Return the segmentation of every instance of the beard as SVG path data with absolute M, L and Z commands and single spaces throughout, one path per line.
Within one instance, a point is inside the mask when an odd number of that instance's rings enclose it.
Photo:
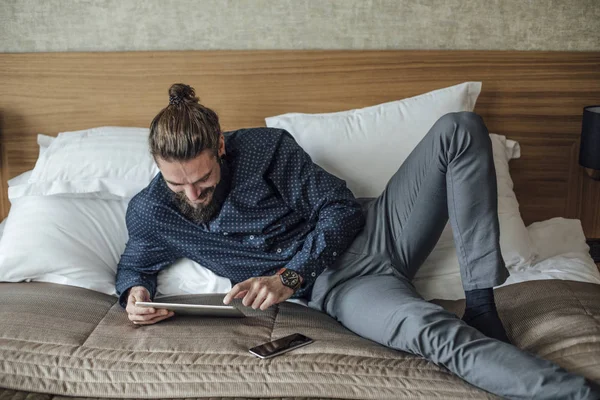
M 189 201 L 184 192 L 174 193 L 174 197 L 173 199 L 176 206 L 185 217 L 196 223 L 206 223 L 213 219 L 219 211 L 222 205 L 214 194 L 216 186 L 206 189 L 198 198 L 204 198 L 212 194 L 211 200 L 206 205 L 198 204 L 194 207 Z
M 192 205 L 185 194 L 185 192 L 172 192 L 172 200 L 177 209 L 188 219 L 198 224 L 202 223 L 206 223 L 212 220 L 219 212 L 224 202 L 228 185 L 228 166 L 223 157 L 216 157 L 221 175 L 220 181 L 215 185 L 204 190 L 197 199 L 204 199 L 211 195 L 210 201 L 204 205 L 200 204 Z

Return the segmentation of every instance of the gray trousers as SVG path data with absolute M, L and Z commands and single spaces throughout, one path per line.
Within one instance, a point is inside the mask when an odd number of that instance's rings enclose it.
M 472 112 L 448 113 L 438 120 L 390 180 L 384 192 L 377 198 L 360 199 L 366 214 L 366 225 L 339 259 L 319 276 L 315 282 L 308 306 L 327 313 L 356 334 L 391 348 L 416 354 L 445 367 L 469 383 L 495 394 L 514 399 L 600 399 L 600 393 L 583 377 L 569 373 L 555 364 L 503 342 L 489 338 L 440 306 L 424 301 L 411 283 L 412 278 L 437 243 L 448 220 L 452 225 L 464 290 L 493 287 L 502 284 L 509 275 L 500 251 L 496 176 L 489 133 L 481 117 Z

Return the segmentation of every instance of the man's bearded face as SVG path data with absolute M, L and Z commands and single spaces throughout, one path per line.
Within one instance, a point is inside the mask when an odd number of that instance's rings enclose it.
M 175 193 L 173 199 L 180 212 L 189 219 L 197 223 L 204 223 L 208 222 L 214 218 L 222 206 L 213 195 L 216 185 L 202 191 L 198 198 L 199 198 L 199 202 L 191 202 L 183 191 Z M 200 202 L 201 201 L 205 201 L 205 203 Z
M 187 218 L 196 223 L 206 223 L 213 219 L 219 211 L 222 205 L 214 195 L 217 185 L 221 179 L 221 166 L 223 162 L 221 158 L 216 156 L 210 150 L 205 150 L 193 160 L 183 162 L 179 161 L 167 162 L 163 160 L 156 160 L 167 185 L 173 193 L 173 202 L 181 213 Z

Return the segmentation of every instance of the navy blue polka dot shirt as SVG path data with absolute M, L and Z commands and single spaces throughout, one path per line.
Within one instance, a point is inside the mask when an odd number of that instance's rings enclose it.
M 193 260 L 217 274 L 228 278 L 235 284 L 253 277 L 274 275 L 282 266 L 297 271 L 305 281 L 292 297 L 310 299 L 313 284 L 319 274 L 337 259 L 364 226 L 365 220 L 361 206 L 343 180 L 336 177 L 312 162 L 310 157 L 286 130 L 273 128 L 248 128 L 223 133 L 225 141 L 225 154 L 221 180 L 214 193 L 215 197 L 221 194 L 223 201 L 221 209 L 214 219 L 204 224 L 192 222 L 179 211 L 172 199 L 173 193 L 159 172 L 148 186 L 132 198 L 125 213 L 129 237 L 117 268 L 116 287 L 120 305 L 126 308 L 128 288 L 135 286 L 146 286 L 153 300 L 156 292 L 157 273 L 183 257 Z

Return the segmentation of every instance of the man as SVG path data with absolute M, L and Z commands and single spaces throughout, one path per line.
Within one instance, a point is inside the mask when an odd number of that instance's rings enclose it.
M 152 324 L 174 315 L 170 312 L 136 307 L 134 301 L 150 301 L 156 293 L 156 273 L 183 256 L 191 259 L 236 283 L 222 301 L 228 305 L 233 298 L 242 298 L 242 304 L 263 310 L 290 298 L 306 298 L 312 308 L 326 312 L 355 333 L 389 347 L 417 354 L 445 367 L 475 386 L 509 398 L 572 399 L 598 399 L 600 393 L 593 383 L 511 345 L 496 311 L 492 288 L 503 283 L 508 275 L 500 252 L 496 178 L 490 138 L 482 119 L 474 113 L 450 113 L 439 119 L 390 180 L 381 197 L 356 200 L 343 181 L 316 166 L 286 130 L 263 128 L 244 129 L 222 133 L 216 113 L 200 104 L 191 86 L 176 84 L 170 88 L 170 104 L 155 117 L 150 128 L 150 150 L 161 172 L 130 202 L 126 216 L 130 238 L 118 267 L 116 284 L 119 300 L 134 324 Z M 410 280 L 436 244 L 448 219 L 452 224 L 466 297 L 466 311 L 462 319 L 423 299 L 415 291 Z

